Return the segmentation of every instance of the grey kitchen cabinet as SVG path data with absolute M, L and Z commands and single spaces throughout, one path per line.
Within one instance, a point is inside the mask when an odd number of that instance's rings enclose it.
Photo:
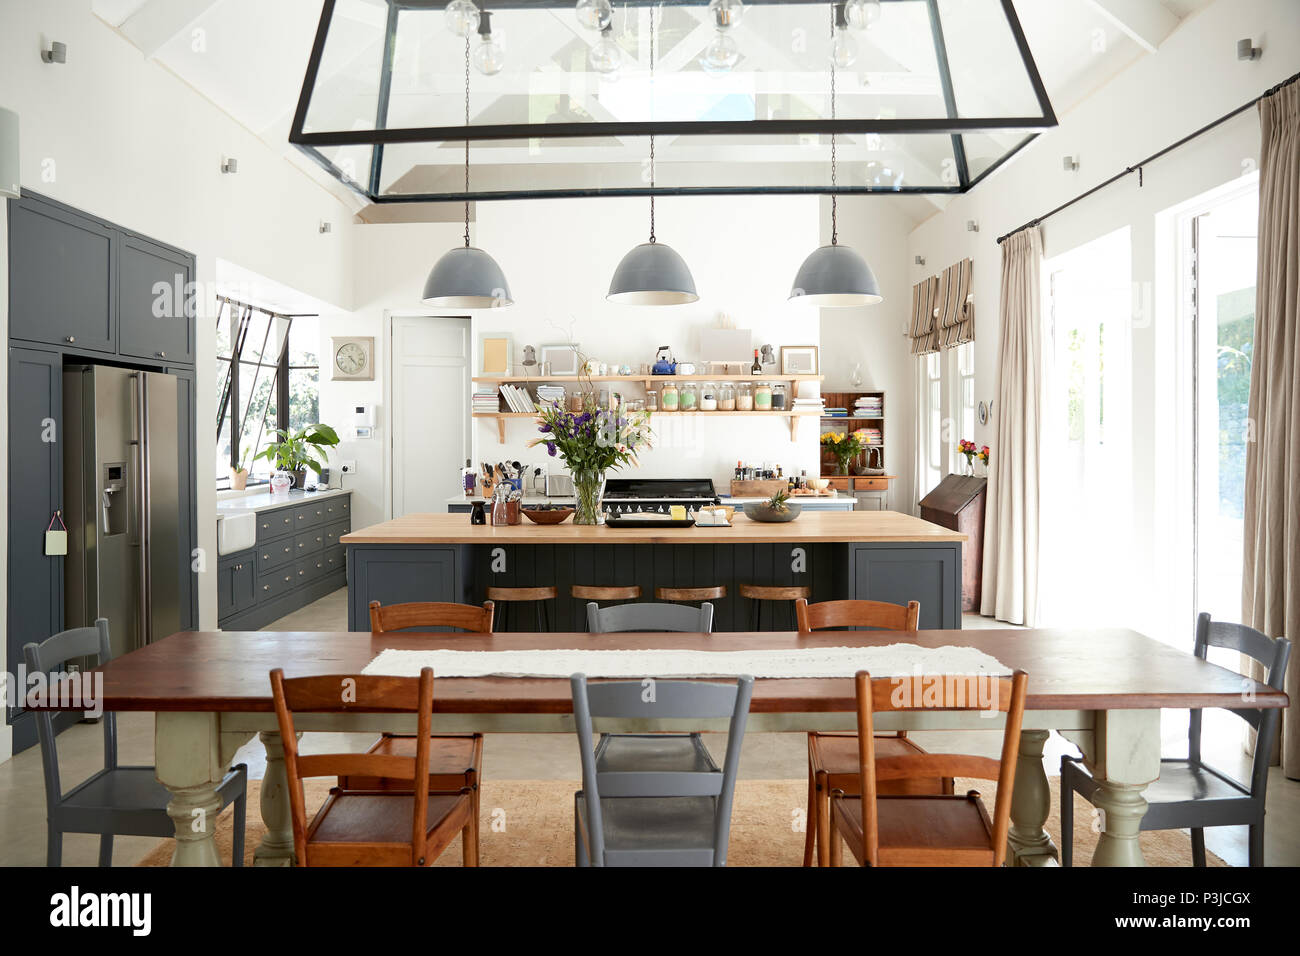
M 62 425 L 62 358 L 59 352 L 10 347 L 9 352 L 9 502 L 9 538 L 7 632 L 7 658 L 11 665 L 23 659 L 21 647 L 28 642 L 41 641 L 64 628 L 64 557 L 45 555 L 45 532 L 55 512 L 62 510 L 63 476 L 61 444 L 56 440 Z M 8 717 L 12 728 L 15 752 L 35 743 L 35 722 L 30 714 L 18 713 L 11 707 Z
M 194 364 L 195 329 L 193 296 L 194 260 L 186 254 L 131 234 L 123 234 L 118 253 L 119 268 L 118 347 L 121 354 L 152 360 Z
M 260 510 L 256 519 L 256 548 L 221 556 L 219 566 L 218 625 L 225 630 L 254 630 L 264 626 L 346 585 L 346 564 L 344 550 L 336 540 L 350 530 L 350 493 Z M 237 572 L 227 570 L 233 564 L 245 565 Z M 250 588 L 251 597 L 241 589 Z
M 116 230 L 112 226 L 45 199 L 26 195 L 9 203 L 9 268 L 10 284 L 9 337 L 90 352 L 113 353 L 116 347 L 117 261 L 119 247 Z

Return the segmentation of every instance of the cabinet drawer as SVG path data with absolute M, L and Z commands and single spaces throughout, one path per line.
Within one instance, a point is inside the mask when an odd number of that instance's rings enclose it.
M 350 496 L 340 496 L 324 500 L 321 505 L 325 513 L 323 520 L 328 523 L 334 522 L 350 515 Z
M 332 573 L 345 570 L 346 566 L 346 550 L 343 546 L 334 548 L 328 549 L 322 554 L 326 564 L 326 573 Z
M 286 537 L 260 545 L 257 550 L 259 573 L 293 560 L 297 554 L 295 547 L 295 539 L 291 537 Z
M 857 491 L 887 491 L 889 487 L 889 479 L 882 477 L 859 477 L 854 479 L 854 489 Z
M 850 490 L 852 479 L 848 477 L 833 477 L 829 479 L 830 487 L 843 491 Z
M 325 546 L 325 528 L 320 528 L 315 530 L 301 533 L 295 536 L 293 540 L 294 548 L 294 553 L 298 558 L 321 551 Z
M 296 573 L 297 569 L 295 565 L 290 564 L 259 576 L 257 583 L 257 598 L 259 602 L 284 593 L 295 587 L 303 579 Z
M 257 540 L 259 544 L 265 541 L 293 532 L 294 526 L 293 512 L 289 509 L 279 510 L 259 513 L 257 521 Z
M 325 548 L 332 548 L 338 546 L 342 536 L 347 534 L 350 530 L 350 521 L 341 521 L 330 525 L 325 528 Z

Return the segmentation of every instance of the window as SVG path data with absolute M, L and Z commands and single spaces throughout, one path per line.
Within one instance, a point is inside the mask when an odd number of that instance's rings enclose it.
M 974 343 L 968 342 L 947 350 L 944 354 L 948 369 L 949 397 L 949 416 L 958 434 L 950 435 L 947 444 L 952 447 L 960 439 L 975 440 L 975 398 Z M 950 449 L 950 462 L 956 463 L 956 449 Z
M 272 468 L 268 461 L 251 459 L 281 429 L 298 428 L 318 421 L 317 317 L 288 315 L 220 297 L 217 321 L 217 364 L 216 479 L 219 490 L 228 486 L 230 470 L 242 464 L 250 470 L 250 483 L 268 480 Z

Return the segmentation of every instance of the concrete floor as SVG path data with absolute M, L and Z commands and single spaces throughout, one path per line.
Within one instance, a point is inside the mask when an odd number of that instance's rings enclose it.
M 36 747 L 0 765 L 0 865 L 45 865 L 45 811 L 41 764 Z M 577 779 L 580 775 L 576 741 L 565 735 L 489 735 L 484 748 L 485 778 L 526 780 Z M 1269 780 L 1269 823 L 1266 833 L 1266 857 L 1271 865 L 1300 865 L 1300 782 L 1288 780 L 1275 768 Z M 800 734 L 750 734 L 742 749 L 741 776 L 750 779 L 803 779 L 806 772 L 806 739 Z M 1206 761 L 1242 779 L 1249 773 L 1249 762 L 1241 750 L 1241 722 L 1227 713 L 1207 712 L 1204 745 Z M 60 762 L 65 788 L 102 765 L 101 732 L 97 725 L 80 725 L 60 736 Z M 346 589 L 341 589 L 268 626 L 267 630 L 346 630 Z M 127 713 L 118 716 L 120 762 L 124 764 L 151 764 L 153 759 L 153 722 L 150 714 Z M 998 756 L 1000 733 L 972 731 L 955 733 L 915 733 L 911 736 L 932 752 L 964 752 Z M 1245 827 L 1209 829 L 1206 835 L 1207 848 L 1233 865 L 1247 864 Z M 302 741 L 303 752 L 334 752 L 366 749 L 374 738 L 368 734 L 310 734 Z M 1162 720 L 1165 755 L 1186 753 L 1187 712 L 1166 711 Z M 64 865 L 96 865 L 98 838 L 69 834 L 64 841 Z M 115 844 L 114 865 L 133 865 L 157 843 L 153 838 L 118 838 Z M 1053 733 L 1043 758 L 1048 774 L 1058 775 L 1061 754 L 1078 752 L 1064 739 Z M 248 765 L 250 778 L 261 779 L 266 765 L 261 745 L 255 741 L 241 749 L 236 759 Z M 962 621 L 966 629 L 1008 626 L 968 613 Z M 725 746 L 725 734 L 706 737 L 711 750 L 720 758 Z

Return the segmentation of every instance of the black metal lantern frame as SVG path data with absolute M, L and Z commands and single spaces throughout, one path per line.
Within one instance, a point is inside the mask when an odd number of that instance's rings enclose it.
M 969 115 L 958 107 L 964 91 L 972 85 L 972 40 L 964 38 L 962 87 L 955 86 L 946 23 L 963 0 L 883 0 L 884 10 L 909 8 L 906 42 L 917 44 L 921 18 L 928 22 L 934 72 L 942 102 L 941 116 L 856 116 L 841 106 L 838 116 L 668 119 L 614 119 L 549 117 L 544 121 L 412 126 L 394 117 L 395 67 L 401 43 L 399 27 L 403 14 L 423 16 L 426 44 L 436 47 L 431 17 L 441 18 L 446 0 L 325 0 L 289 138 L 294 145 L 359 195 L 376 204 L 590 196 L 770 194 L 960 194 L 970 190 L 1057 121 L 1011 0 L 983 0 L 990 12 L 979 22 L 1003 39 L 1003 56 L 990 49 L 990 69 L 1008 77 L 1014 48 L 1019 103 L 1036 107 L 1016 115 Z M 588 150 L 592 170 L 607 144 L 653 137 L 697 143 L 696 182 L 675 182 L 661 173 L 659 182 L 584 182 L 541 174 L 546 162 L 499 167 L 515 179 L 482 183 L 476 172 L 476 186 L 467 193 L 462 182 L 438 181 L 430 189 L 412 175 L 413 186 L 398 180 L 384 185 L 385 163 L 397 149 L 408 151 L 402 160 L 411 171 L 422 167 L 408 158 L 416 148 L 449 160 L 431 169 L 461 172 L 448 154 L 428 152 L 454 147 L 459 155 L 467 142 L 487 153 L 508 144 Z M 763 146 L 820 143 L 834 132 L 839 140 L 841 170 L 846 166 L 846 144 L 852 137 L 939 140 L 950 144 L 951 172 L 948 181 L 922 184 L 903 182 L 900 177 L 861 181 L 845 176 L 836 185 L 777 174 L 764 182 L 764 164 L 738 161 L 714 182 L 698 183 L 713 145 L 762 141 Z M 339 3 L 365 6 L 384 22 L 372 88 L 366 64 L 352 64 L 349 82 L 365 92 L 352 98 L 373 110 L 373 122 L 354 114 L 343 129 L 312 121 L 314 107 L 337 93 L 321 90 L 322 67 L 333 36 L 355 28 L 356 15 L 339 27 Z M 555 20 L 572 15 L 573 0 L 476 0 L 492 17 L 494 31 L 519 10 L 533 17 L 546 10 Z M 746 0 L 747 9 L 782 8 L 789 17 L 804 15 L 824 24 L 829 3 L 820 0 Z M 707 8 L 708 0 L 621 0 L 616 5 L 627 23 L 642 8 Z M 977 169 L 969 159 L 966 138 L 981 134 L 1006 137 L 1024 134 L 1010 146 L 982 155 Z M 438 63 L 447 69 L 447 89 L 427 94 L 427 103 L 461 102 L 463 91 L 452 95 L 450 56 L 443 55 Z M 683 71 L 684 80 L 706 91 L 711 80 L 706 74 Z M 340 157 L 346 152 L 363 157 L 364 170 Z M 472 88 L 490 80 L 475 73 L 463 79 Z M 806 71 L 830 70 L 830 62 L 823 58 Z M 446 32 L 447 48 L 466 42 Z M 744 182 L 734 173 L 743 170 L 757 178 Z M 506 93 L 526 102 L 528 91 Z M 574 29 L 574 44 L 581 42 L 581 30 Z M 582 170 L 581 161 L 566 168 Z M 523 78 L 535 81 L 541 72 Z

